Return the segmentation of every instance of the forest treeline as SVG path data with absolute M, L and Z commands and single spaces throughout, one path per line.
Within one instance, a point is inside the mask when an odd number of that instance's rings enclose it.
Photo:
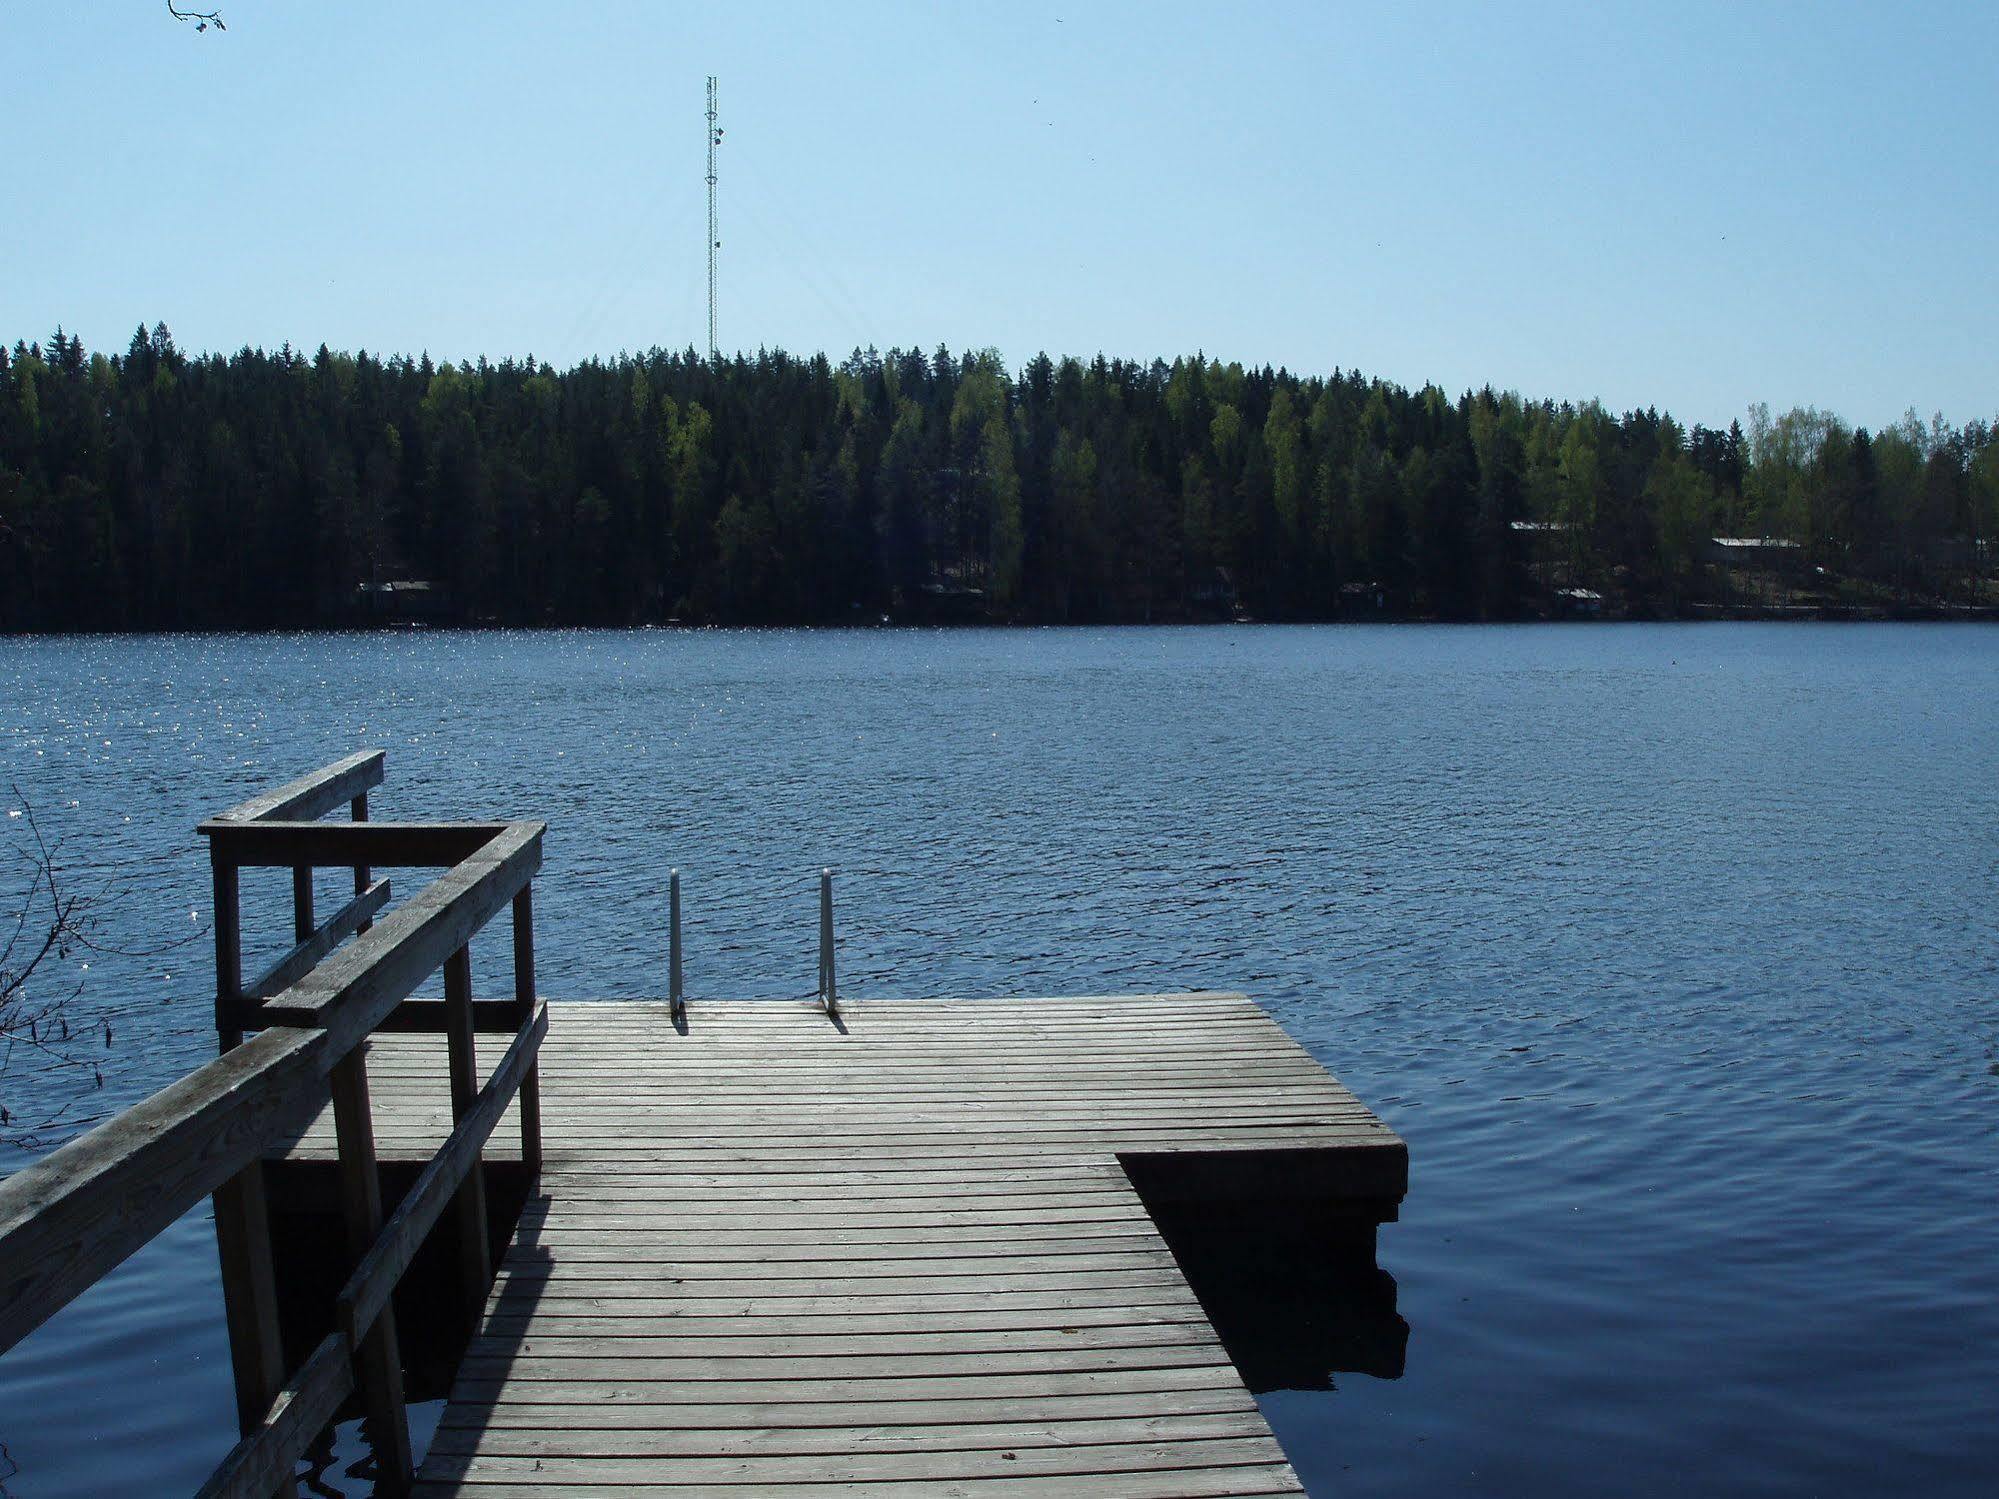
M 184 354 L 163 326 L 137 332 L 122 354 L 91 353 L 64 332 L 0 353 L 0 628 L 30 630 L 312 626 L 353 622 L 387 580 L 428 579 L 441 618 L 514 624 L 980 617 L 1029 621 L 1131 621 L 1228 616 L 1311 619 L 1374 612 L 1414 617 L 1517 618 L 1549 613 L 1562 588 L 1591 590 L 1628 614 L 1676 615 L 1727 591 L 1708 554 L 1717 534 L 1792 540 L 1803 576 L 1900 598 L 1981 598 L 1988 537 L 1999 531 L 1999 430 L 1914 419 L 1871 434 L 1814 410 L 1756 411 L 1725 430 L 1494 391 L 1408 390 L 1346 370 L 1321 378 L 1194 357 L 1148 363 L 1037 357 L 1011 372 L 995 352 L 858 351 L 842 362 L 772 352 L 720 361 L 668 350 L 557 369 L 530 360 L 467 364 L 327 351 Z

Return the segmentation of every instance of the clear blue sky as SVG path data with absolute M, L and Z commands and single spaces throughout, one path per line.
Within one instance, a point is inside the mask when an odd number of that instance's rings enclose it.
M 185 348 L 230 350 L 249 344 L 573 359 L 704 340 L 702 79 L 721 76 L 722 347 L 997 346 L 1016 366 L 1036 351 L 1152 357 L 1194 350 L 1311 373 L 1352 365 L 1406 384 L 1495 385 L 1724 423 L 1754 401 L 1818 405 L 1875 426 L 1911 407 L 1961 420 L 1999 410 L 1993 151 L 1999 140 L 1999 5 L 1445 4 L 903 6 L 866 4 L 221 3 L 228 33 L 197 35 L 150 0 L 15 5 L 0 18 L 10 98 L 0 336 L 38 338 L 59 321 L 94 347 L 123 347 L 136 323 L 166 320 Z

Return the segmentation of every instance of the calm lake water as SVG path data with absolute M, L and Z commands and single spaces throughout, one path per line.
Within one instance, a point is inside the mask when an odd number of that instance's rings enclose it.
M 82 879 L 114 878 L 101 938 L 137 951 L 202 932 L 209 915 L 201 816 L 361 746 L 390 751 L 377 816 L 544 817 L 551 826 L 537 904 L 541 988 L 562 998 L 663 992 L 665 867 L 684 870 L 689 988 L 697 996 L 800 995 L 815 985 L 816 869 L 839 869 L 842 990 L 857 995 L 1062 993 L 1214 987 L 1246 989 L 1410 1142 L 1413 1188 L 1379 1250 L 1411 1327 L 1405 1376 L 1263 1397 L 1273 1425 L 1314 1494 L 1991 1491 L 1999 1424 L 1999 632 L 1975 626 L 1240 627 L 1109 631 L 440 634 L 0 641 L 0 765 Z M 211 1224 L 198 1212 L 0 1361 L 0 1491 L 26 1496 L 191 1490 L 234 1437 Z M 211 1055 L 209 947 L 203 941 L 147 956 L 93 958 L 87 998 L 115 1012 L 101 1090 L 14 1060 L 0 1097 L 49 1144 Z M 274 953 L 288 935 L 288 879 L 245 877 L 252 934 Z M 474 949 L 482 979 L 503 975 L 504 934 Z

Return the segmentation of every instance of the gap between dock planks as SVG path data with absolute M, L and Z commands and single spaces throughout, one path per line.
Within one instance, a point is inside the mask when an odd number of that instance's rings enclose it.
M 1402 1142 L 1243 996 L 1204 994 L 1017 1001 L 844 1001 L 839 1027 L 811 1005 L 693 1001 L 683 1032 L 660 1001 L 556 1003 L 542 1057 L 545 1169 L 511 1242 L 419 1478 L 421 1494 L 761 1495 L 1237 1495 L 1298 1493 L 1298 1483 L 1117 1158 L 1124 1154 L 1305 1152 L 1328 1163 L 1366 1158 L 1370 1194 L 1407 1167 Z M 451 1126 L 430 1036 L 393 1034 L 368 1046 L 382 1158 L 419 1157 Z M 287 1155 L 295 1161 L 331 1155 L 325 1120 L 314 1122 Z

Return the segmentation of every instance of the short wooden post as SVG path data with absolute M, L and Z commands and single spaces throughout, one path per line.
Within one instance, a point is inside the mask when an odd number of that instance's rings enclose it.
M 472 981 L 469 948 L 461 948 L 449 956 L 444 965 L 445 1017 L 454 1123 L 462 1120 L 474 1104 L 480 1089 L 473 1018 Z M 455 1199 L 461 1271 L 470 1326 L 476 1329 L 492 1279 L 482 1154 L 474 1159 Z
M 258 1426 L 284 1385 L 288 1374 L 283 1361 L 268 1208 L 262 1164 L 253 1161 L 215 1191 L 212 1200 L 240 1431 L 245 1436 Z
M 364 1055 L 358 1047 L 334 1066 L 330 1079 L 337 1135 L 341 1198 L 351 1256 L 357 1263 L 378 1236 L 383 1218 Z M 392 1304 L 384 1306 L 354 1354 L 356 1379 L 377 1460 L 376 1493 L 396 1497 L 407 1493 L 413 1481 L 413 1457 L 405 1407 L 398 1337 Z
M 532 901 L 532 884 L 522 888 L 514 897 L 512 914 L 514 959 L 515 1017 L 517 1027 L 527 1024 L 532 1017 L 536 1001 Z M 543 1161 L 540 1089 L 538 1063 L 524 1075 L 518 1094 L 522 1140 L 522 1160 L 530 1176 L 538 1176 Z
M 369 819 L 368 794 L 364 790 L 353 798 L 350 805 L 352 822 L 364 822 Z M 371 868 L 365 864 L 356 864 L 353 869 L 355 895 L 358 896 L 366 892 L 372 880 Z M 370 929 L 372 921 L 362 921 L 356 931 L 364 933 Z
M 295 941 L 303 944 L 314 934 L 314 914 L 313 869 L 309 864 L 293 867 L 292 877 Z
M 820 881 L 820 990 L 828 1015 L 838 1015 L 838 1004 L 834 952 L 832 886 L 832 873 L 830 869 L 822 869 Z
M 233 1050 L 243 1038 L 236 1010 L 242 990 L 239 875 L 236 868 L 211 847 L 212 877 L 212 917 L 214 932 L 217 1006 L 216 1017 L 221 1052 Z
M 676 869 L 670 872 L 669 882 L 670 900 L 670 1016 L 676 1022 L 684 1017 L 685 1009 L 682 962 L 680 873 Z

